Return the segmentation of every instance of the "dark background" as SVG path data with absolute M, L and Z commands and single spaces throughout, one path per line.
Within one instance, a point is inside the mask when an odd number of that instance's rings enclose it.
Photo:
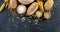
M 14 15 L 12 15 L 13 11 L 12 12 L 7 8 L 6 8 L 1 12 L 0 13 L 0 32 L 60 32 L 60 0 L 54 0 L 55 3 L 53 9 L 51 11 L 52 15 L 51 19 L 47 20 L 40 19 L 36 20 L 38 19 L 34 19 L 27 17 L 17 15 L 19 14 L 14 13 Z M 1 5 L 2 4 L 4 0 L 0 0 L 0 7 Z M 24 20 L 24 18 L 25 18 L 25 19 Z

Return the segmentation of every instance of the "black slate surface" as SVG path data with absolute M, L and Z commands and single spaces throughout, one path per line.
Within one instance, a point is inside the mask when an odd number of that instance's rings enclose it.
M 11 14 L 14 12 L 12 12 L 7 8 L 3 10 L 0 14 L 0 32 L 60 32 L 60 0 L 54 0 L 55 3 L 53 9 L 51 10 L 52 16 L 50 20 L 46 20 L 38 19 L 40 20 L 29 18 L 30 17 L 19 16 L 19 15 L 14 13 L 14 15 Z M 4 0 L 0 0 L 0 6 L 2 4 Z

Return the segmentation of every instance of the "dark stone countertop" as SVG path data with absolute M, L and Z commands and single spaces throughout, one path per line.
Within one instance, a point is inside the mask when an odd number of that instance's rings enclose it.
M 24 17 L 20 16 L 17 14 L 14 15 L 16 16 L 13 16 L 11 11 L 7 8 L 3 10 L 0 14 L 0 32 L 60 32 L 60 0 L 54 0 L 55 3 L 53 9 L 51 10 L 52 16 L 50 20 L 40 20 L 42 19 L 37 20 L 33 19 L 29 19 L 29 17 Z M 3 2 L 3 0 L 0 0 L 0 6 Z

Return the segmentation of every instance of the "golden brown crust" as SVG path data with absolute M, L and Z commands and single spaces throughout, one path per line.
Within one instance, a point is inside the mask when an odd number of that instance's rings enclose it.
M 27 15 L 31 15 L 35 13 L 34 12 L 38 9 L 38 4 L 39 3 L 35 2 L 33 3 L 29 6 L 29 7 L 27 11 Z
M 50 10 L 54 4 L 54 1 L 52 0 L 47 0 L 44 5 L 45 10 Z
M 16 9 L 17 5 L 17 0 L 10 0 L 10 3 L 9 8 L 14 9 Z

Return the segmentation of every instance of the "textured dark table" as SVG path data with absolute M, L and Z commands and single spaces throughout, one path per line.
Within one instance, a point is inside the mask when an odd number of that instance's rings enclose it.
M 60 32 L 60 0 L 54 0 L 55 3 L 53 9 L 51 10 L 52 16 L 53 17 L 49 20 L 40 20 L 42 19 L 37 20 L 33 19 L 29 19 L 29 17 L 24 17 L 20 16 L 17 14 L 14 15 L 16 16 L 13 16 L 11 11 L 10 11 L 6 8 L 7 9 L 3 9 L 5 10 L 1 12 L 0 15 L 0 32 Z M 3 0 L 0 0 L 0 6 L 3 2 Z M 25 18 L 25 19 L 24 20 L 24 18 Z M 12 19 L 13 19 L 13 20 L 12 21 Z M 27 21 L 27 19 L 28 19 L 28 20 Z

